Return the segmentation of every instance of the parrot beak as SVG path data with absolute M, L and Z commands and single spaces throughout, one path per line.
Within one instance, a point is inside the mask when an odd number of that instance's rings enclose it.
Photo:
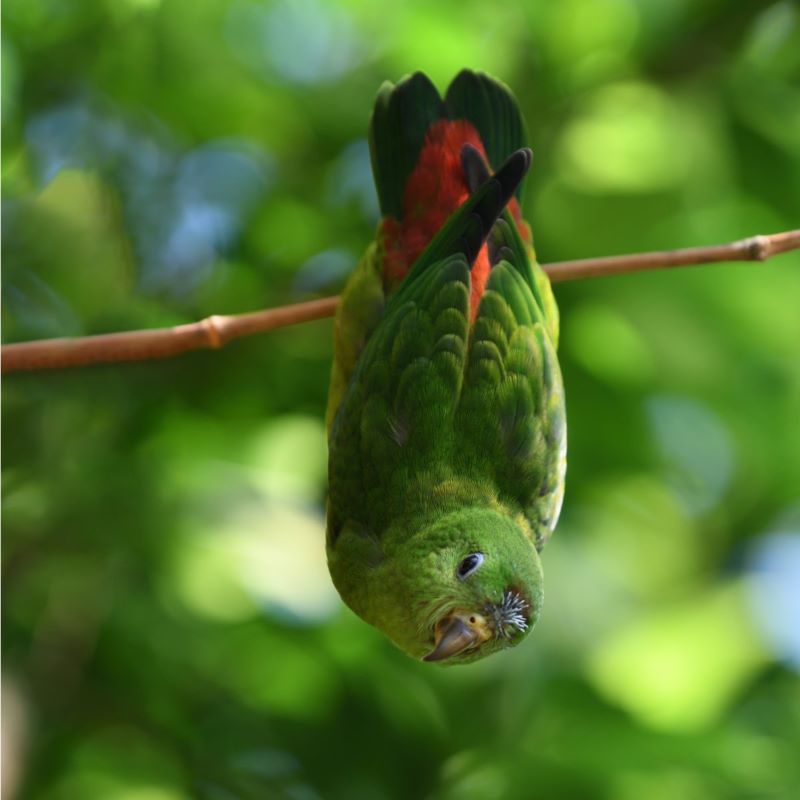
M 435 648 L 430 652 L 421 659 L 426 662 L 443 660 L 464 651 L 488 638 L 485 631 L 486 625 L 485 620 L 478 615 L 460 615 L 456 614 L 441 620 L 436 627 L 436 635 Z

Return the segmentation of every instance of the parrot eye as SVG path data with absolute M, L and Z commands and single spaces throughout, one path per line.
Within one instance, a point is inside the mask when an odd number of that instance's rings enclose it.
M 457 576 L 459 580 L 463 581 L 475 572 L 481 566 L 484 561 L 484 555 L 481 553 L 472 553 L 464 558 L 457 567 Z

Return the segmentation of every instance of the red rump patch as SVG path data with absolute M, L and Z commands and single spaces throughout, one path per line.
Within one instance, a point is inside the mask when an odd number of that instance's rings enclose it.
M 464 144 L 471 144 L 488 160 L 478 133 L 472 124 L 464 120 L 439 120 L 429 127 L 419 158 L 406 186 L 403 203 L 403 217 L 401 222 L 389 216 L 383 220 L 380 231 L 383 238 L 385 250 L 384 279 L 388 287 L 392 288 L 402 281 L 415 261 L 449 217 L 470 195 L 461 160 L 461 151 Z M 473 319 L 489 276 L 490 266 L 487 248 L 484 244 L 471 268 L 472 287 L 470 300 Z M 515 219 L 521 221 L 518 203 L 513 198 L 508 205 Z M 527 226 L 521 225 L 521 233 L 527 238 Z

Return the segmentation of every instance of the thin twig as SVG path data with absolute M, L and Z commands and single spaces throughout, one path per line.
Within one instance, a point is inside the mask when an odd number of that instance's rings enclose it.
M 332 316 L 339 298 L 330 297 L 322 299 L 244 314 L 227 316 L 213 315 L 198 322 L 167 328 L 116 333 L 74 338 L 50 339 L 4 345 L 2 349 L 2 372 L 58 368 L 110 362 L 146 360 L 171 357 L 189 351 L 206 348 L 218 348 L 235 339 L 286 326 Z M 558 262 L 543 266 L 553 283 L 599 276 L 729 261 L 762 261 L 777 254 L 800 248 L 800 229 L 766 236 L 756 236 L 723 245 Z
M 2 345 L 2 371 L 31 370 L 78 366 L 109 362 L 146 360 L 172 357 L 189 351 L 207 348 L 219 348 L 235 339 L 298 323 L 332 316 L 339 298 L 335 296 L 302 303 L 238 315 L 213 315 L 197 322 L 168 328 L 150 329 L 72 338 L 58 338 Z
M 598 276 L 608 276 L 626 273 L 730 261 L 762 261 L 781 253 L 800 248 L 800 229 L 765 236 L 759 235 L 727 244 L 704 247 L 697 247 L 666 251 L 659 251 L 621 256 L 615 256 L 558 262 L 544 267 L 552 283 Z

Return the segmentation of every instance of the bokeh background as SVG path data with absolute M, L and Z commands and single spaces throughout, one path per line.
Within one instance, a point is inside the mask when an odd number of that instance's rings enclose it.
M 522 647 L 466 668 L 442 669 L 411 661 L 341 605 L 326 574 L 323 545 L 326 451 L 323 417 L 331 350 L 329 319 L 167 361 L 15 375 L 4 380 L 3 798 L 138 800 L 602 798 L 628 800 L 799 797 L 800 784 L 800 256 L 791 253 L 764 264 L 724 265 L 558 285 L 571 447 L 563 521 L 544 553 L 547 600 L 542 622 Z M 324 0 L 7 0 L 3 5 L 3 333 L 9 341 L 161 326 L 336 293 L 375 229 L 377 211 L 364 132 L 379 83 L 422 68 L 443 88 L 463 65 L 502 76 L 520 97 L 535 154 L 525 207 L 542 261 L 722 242 L 797 226 L 800 213 L 800 14 L 796 3 L 705 0 L 566 0 L 524 3 Z

